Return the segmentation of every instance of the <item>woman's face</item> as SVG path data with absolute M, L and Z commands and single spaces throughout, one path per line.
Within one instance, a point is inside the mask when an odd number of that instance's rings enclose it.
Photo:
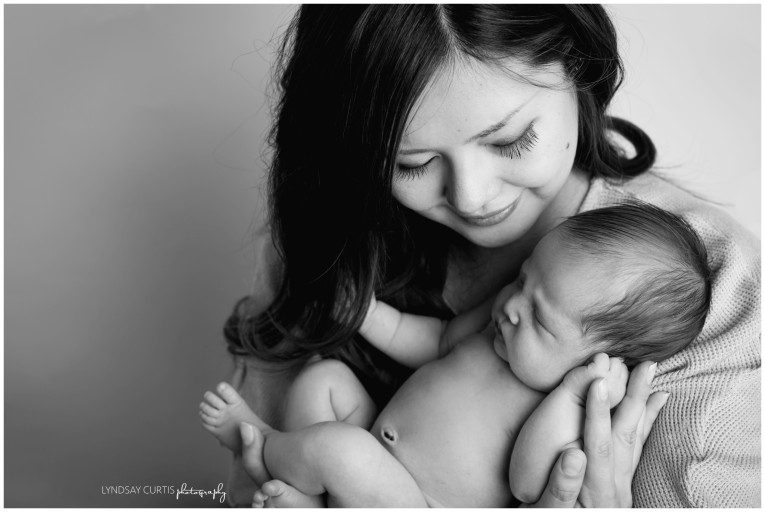
M 397 174 L 393 184 L 393 195 L 403 205 L 427 218 L 451 228 L 476 245 L 484 247 L 500 247 L 518 240 L 554 209 L 549 207 L 566 195 L 577 144 L 577 111 L 576 92 L 559 65 L 533 69 L 514 59 L 505 59 L 506 69 L 472 60 L 459 61 L 436 75 L 418 101 L 407 124 L 397 157 Z M 528 82 L 513 76 L 507 69 L 527 78 Z

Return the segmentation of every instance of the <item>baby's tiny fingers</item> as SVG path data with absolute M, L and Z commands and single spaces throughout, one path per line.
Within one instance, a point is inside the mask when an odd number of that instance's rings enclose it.
M 640 419 L 643 414 L 650 392 L 650 387 L 656 367 L 656 363 L 644 362 L 634 368 L 630 376 L 626 391 L 626 395 L 615 411 L 613 418 L 613 428 L 616 433 L 621 436 L 624 440 L 631 441 Z

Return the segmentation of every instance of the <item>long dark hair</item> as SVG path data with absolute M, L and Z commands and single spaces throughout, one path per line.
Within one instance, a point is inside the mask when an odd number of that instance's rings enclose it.
M 578 90 L 579 130 L 575 166 L 596 176 L 629 179 L 652 166 L 656 150 L 647 135 L 629 122 L 607 116 L 606 109 L 621 82 L 623 70 L 617 51 L 615 31 L 603 7 L 596 5 L 309 5 L 301 7 L 284 36 L 277 68 L 281 93 L 270 138 L 273 155 L 270 172 L 269 206 L 273 240 L 283 264 L 281 283 L 273 303 L 264 311 L 256 309 L 248 298 L 240 300 L 226 325 L 225 334 L 232 352 L 253 354 L 267 360 L 301 362 L 313 354 L 338 358 L 351 366 L 379 405 L 384 402 L 409 373 L 357 336 L 373 291 L 380 299 L 409 312 L 447 318 L 453 315 L 442 299 L 448 250 L 460 241 L 453 231 L 402 208 L 392 196 L 391 187 L 398 147 L 409 113 L 434 73 L 457 54 L 487 61 L 514 56 L 536 65 L 560 62 Z M 633 145 L 637 154 L 629 160 L 609 135 L 617 131 Z

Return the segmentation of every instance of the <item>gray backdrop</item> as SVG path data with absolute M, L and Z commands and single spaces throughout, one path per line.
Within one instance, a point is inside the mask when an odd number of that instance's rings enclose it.
M 263 138 L 268 128 L 267 79 L 275 35 L 290 18 L 291 6 L 144 6 L 5 5 L 5 502 L 6 506 L 218 506 L 210 497 L 147 494 L 145 487 L 190 485 L 207 491 L 224 481 L 228 456 L 199 425 L 196 410 L 202 393 L 228 373 L 229 363 L 220 331 L 234 300 L 249 291 L 253 264 L 248 241 L 249 227 L 262 219 Z M 660 152 L 659 164 L 693 189 L 716 200 L 751 230 L 760 233 L 760 6 L 653 6 L 612 6 L 626 57 L 628 79 L 613 108 L 652 134 Z M 138 485 L 140 494 L 109 494 L 108 486 Z

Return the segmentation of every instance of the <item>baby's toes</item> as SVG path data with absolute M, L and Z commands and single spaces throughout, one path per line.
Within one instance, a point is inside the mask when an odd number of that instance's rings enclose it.
M 223 416 L 219 410 L 204 402 L 199 404 L 199 416 L 201 416 L 202 420 L 209 425 L 215 426 L 220 424 L 223 418 Z
M 268 496 L 260 489 L 255 492 L 253 496 L 252 507 L 255 508 L 264 508 L 266 500 L 268 499 Z
M 204 427 L 209 430 L 215 430 L 220 423 L 220 418 L 211 416 L 200 410 L 199 415 L 202 421 Z
M 217 409 L 224 409 L 227 405 L 225 401 L 221 398 L 211 391 L 206 391 L 203 396 L 203 399 L 209 404 Z
M 235 405 L 244 401 L 241 397 L 232 386 L 225 382 L 221 382 L 217 387 L 218 392 L 225 402 L 229 405 Z
M 199 406 L 199 411 L 211 417 L 216 418 L 221 416 L 221 410 L 212 406 L 205 402 L 201 402 Z

